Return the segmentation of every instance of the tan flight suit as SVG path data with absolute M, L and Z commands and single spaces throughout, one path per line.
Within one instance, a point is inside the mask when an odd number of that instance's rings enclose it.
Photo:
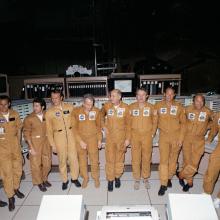
M 50 145 L 49 144 L 46 134 L 46 126 L 45 115 L 43 115 L 43 121 L 40 120 L 34 112 L 25 118 L 23 125 L 23 132 L 24 138 L 26 141 L 28 140 L 32 143 L 34 150 L 36 153 L 36 155 L 29 154 L 32 177 L 32 181 L 34 185 L 42 184 L 43 182 L 47 181 L 47 178 L 49 173 L 51 169 L 51 164 L 52 150 Z
M 82 106 L 80 107 L 74 108 L 74 109 L 72 113 L 75 118 L 76 124 L 76 128 L 79 138 L 77 138 L 77 148 L 79 160 L 80 174 L 85 180 L 89 179 L 87 166 L 88 168 L 88 154 L 90 159 L 91 167 L 91 174 L 93 179 L 98 180 L 99 178 L 99 156 L 98 141 L 102 141 L 101 122 L 101 114 L 99 109 L 95 107 L 94 106 L 88 114 L 84 111 L 84 107 Z M 80 145 L 79 141 L 84 141 L 87 145 L 87 149 L 82 149 Z
M 209 158 L 209 163 L 208 168 L 204 176 L 203 188 L 205 193 L 210 194 L 213 192 L 215 184 L 217 180 L 220 170 L 220 112 L 215 114 L 214 120 L 211 127 L 211 130 L 208 137 L 208 141 L 210 141 L 211 142 L 218 132 L 218 143 L 215 149 L 212 153 Z M 220 200 L 220 190 L 217 196 Z
M 140 108 L 138 102 L 134 102 L 129 106 L 130 112 L 131 142 L 131 146 L 132 166 L 133 176 L 135 180 L 140 180 L 141 177 L 145 179 L 150 177 L 150 170 L 152 151 L 152 139 L 156 132 L 157 126 L 157 112 L 155 112 L 154 106 L 151 104 L 146 102 L 143 108 Z
M 20 142 L 22 140 L 20 139 L 21 135 L 20 136 L 21 131 L 22 123 L 19 117 L 19 114 L 15 111 L 10 109 L 9 112 L 9 121 L 7 122 L 3 115 L 0 112 L 0 168 L 5 192 L 6 192 L 8 198 L 10 198 L 14 196 L 14 190 L 15 190 L 19 189 L 21 176 L 22 176 L 22 158 Z
M 124 146 L 125 140 L 130 140 L 130 134 L 129 125 L 130 115 L 128 105 L 122 102 L 120 104 L 116 109 L 113 104 L 109 102 L 106 102 L 102 109 L 102 123 L 103 121 L 102 127 L 105 127 L 107 129 L 106 136 L 106 146 L 105 150 L 106 160 L 106 176 L 108 181 L 112 181 L 121 176 L 123 172 L 124 168 L 124 161 L 125 157 L 126 147 Z
M 67 174 L 67 161 L 69 164 L 71 177 L 73 181 L 74 180 L 78 179 L 79 171 L 78 157 L 77 153 L 76 142 L 76 137 L 73 132 L 75 124 L 75 119 L 71 115 L 73 109 L 73 105 L 62 103 L 62 110 L 58 107 L 52 106 L 46 113 L 46 120 L 47 134 L 49 142 L 51 146 L 56 148 L 57 153 L 59 162 L 59 169 L 61 176 L 62 182 L 67 182 L 68 179 Z
M 159 139 L 159 146 L 160 158 L 159 173 L 160 177 L 161 185 L 167 186 L 168 179 L 171 179 L 176 172 L 177 165 L 177 161 L 181 146 L 178 146 L 178 141 L 182 142 L 184 137 L 186 119 L 185 112 L 183 106 L 179 102 L 173 101 L 171 105 L 172 106 L 168 106 L 164 100 L 159 102 L 155 105 L 155 109 L 157 109 L 158 117 L 158 127 L 160 132 Z
M 186 124 L 186 130 L 182 148 L 183 152 L 183 159 L 184 165 L 182 170 L 180 171 L 179 176 L 182 179 L 186 179 L 187 183 L 190 185 L 194 184 L 193 183 L 193 177 L 194 175 L 197 171 L 200 160 L 204 152 L 205 142 L 205 135 L 207 131 L 209 123 L 211 122 L 212 118 L 212 111 L 208 108 L 205 106 L 199 111 L 195 109 L 196 108 L 192 105 L 185 108 L 187 121 Z

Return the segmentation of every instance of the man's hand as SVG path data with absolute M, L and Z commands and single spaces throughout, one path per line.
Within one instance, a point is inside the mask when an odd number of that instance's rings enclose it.
M 31 148 L 29 151 L 29 153 L 33 156 L 35 156 L 37 154 L 35 150 L 33 149 L 35 148 Z
M 98 141 L 98 149 L 101 149 L 102 147 L 102 145 L 101 141 Z
M 177 144 L 180 148 L 182 146 L 183 142 L 184 141 L 179 141 L 181 140 L 177 141 Z
M 210 145 L 212 143 L 208 140 L 206 140 L 205 143 L 206 145 Z
M 87 148 L 87 144 L 83 141 L 80 141 L 80 145 L 82 149 L 86 149 Z
M 129 146 L 130 142 L 130 141 L 126 139 L 124 143 L 125 148 L 126 147 Z
M 56 155 L 57 151 L 55 146 L 52 146 L 52 150 L 54 154 L 55 153 Z

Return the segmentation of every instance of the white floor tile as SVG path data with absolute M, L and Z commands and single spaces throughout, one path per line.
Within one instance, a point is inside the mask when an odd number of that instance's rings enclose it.
M 33 205 L 37 206 L 40 205 L 41 201 L 43 195 L 65 195 L 67 194 L 69 189 L 65 190 L 63 191 L 61 187 L 62 183 L 60 182 L 51 182 L 52 186 L 53 187 L 47 188 L 47 192 L 41 192 L 37 186 L 34 186 L 32 190 L 26 199 L 24 203 L 24 205 Z M 71 184 L 69 182 L 69 188 Z
M 105 181 L 100 181 L 100 186 L 99 188 L 95 188 L 94 183 L 94 181 L 89 181 L 89 183 L 87 187 L 83 189 L 81 188 L 76 188 L 74 184 L 72 184 L 68 194 L 73 195 L 83 195 L 83 197 L 85 205 L 107 205 L 107 182 Z
M 25 174 L 25 179 L 21 181 L 24 182 L 32 182 L 32 177 L 30 172 L 26 173 Z
M 19 205 L 18 206 L 22 205 L 25 200 L 30 192 L 33 186 L 31 182 L 21 182 L 20 187 L 19 191 L 20 190 L 23 193 L 25 194 L 25 198 L 24 199 L 20 199 L 15 196 L 15 205 Z M 3 189 L 1 189 L 0 192 L 0 196 L 1 200 L 9 202 L 8 201 L 8 199 Z
M 203 179 L 194 179 L 193 183 L 193 187 L 189 189 L 189 193 L 195 194 L 199 194 L 203 193 Z
M 38 214 L 39 206 L 22 206 L 18 211 L 14 217 L 13 220 L 34 220 L 36 219 Z
M 52 172 L 50 173 L 49 173 L 48 177 L 48 181 L 61 182 L 62 182 L 60 175 L 60 173 L 58 172 Z
M 133 188 L 134 182 L 132 181 L 121 181 L 122 184 L 120 188 L 119 189 L 115 188 L 114 188 L 113 192 L 108 192 L 108 205 L 134 205 L 139 204 L 141 205 L 150 204 L 150 203 L 147 191 L 142 184 L 140 190 L 134 190 L 134 186 Z
M 129 180 L 133 181 L 133 179 L 132 172 L 124 172 L 120 179 L 123 180 L 128 180 L 129 182 Z
M 6 207 L 0 208 L 0 219 L 3 220 L 9 220 L 13 219 L 13 218 L 16 214 L 17 212 L 20 208 L 20 206 L 15 206 L 15 209 L 13 211 L 9 212 L 7 205 Z
M 168 188 L 164 196 L 158 196 L 158 192 L 160 187 L 160 181 L 158 180 L 150 180 L 151 188 L 148 190 L 150 198 L 151 204 L 156 205 L 154 204 L 164 205 L 162 204 L 167 204 L 168 198 L 168 193 L 185 193 L 182 190 L 181 186 L 179 185 L 178 180 L 172 180 L 172 188 Z
M 149 179 L 155 180 L 159 180 L 159 172 L 157 171 L 152 171 Z

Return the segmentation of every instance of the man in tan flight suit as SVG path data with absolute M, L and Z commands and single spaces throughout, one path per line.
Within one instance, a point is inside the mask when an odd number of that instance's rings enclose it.
M 193 105 L 188 106 L 185 110 L 187 119 L 186 126 L 186 131 L 183 143 L 183 159 L 184 165 L 181 171 L 177 175 L 179 178 L 179 182 L 185 192 L 189 190 L 193 185 L 193 177 L 197 171 L 199 164 L 201 158 L 204 152 L 205 144 L 205 135 L 207 131 L 209 124 L 212 120 L 213 113 L 210 109 L 205 106 L 205 97 L 201 94 L 196 94 L 193 99 Z M 188 182 L 185 185 L 184 179 Z
M 89 180 L 88 171 L 87 166 L 88 168 L 88 155 L 90 160 L 91 166 L 91 175 L 95 182 L 95 186 L 96 188 L 100 186 L 99 175 L 99 148 L 101 148 L 102 133 L 101 130 L 101 114 L 99 109 L 94 106 L 94 97 L 90 94 L 86 94 L 83 98 L 83 105 L 74 109 L 72 114 L 75 118 L 76 124 L 76 129 L 79 136 L 79 140 L 77 140 L 77 147 L 79 160 L 80 174 L 83 178 L 82 188 L 85 188 L 87 185 Z M 80 142 L 84 142 L 81 145 Z
M 168 87 L 165 92 L 164 100 L 161 101 L 156 104 L 155 107 L 157 109 L 158 117 L 158 127 L 160 132 L 159 139 L 159 146 L 160 158 L 159 171 L 161 186 L 158 193 L 160 196 L 164 195 L 168 187 L 172 187 L 172 184 L 171 180 L 173 176 L 176 172 L 178 156 L 182 145 L 185 131 L 185 125 L 186 121 L 185 112 L 183 106 L 178 102 L 174 101 L 175 95 L 175 91 L 173 87 Z
M 7 96 L 0 96 L 0 165 L 1 175 L 3 182 L 4 189 L 9 200 L 9 211 L 14 210 L 15 206 L 15 201 L 14 194 L 19 198 L 24 198 L 24 194 L 19 191 L 20 182 L 22 174 L 22 158 L 20 142 L 21 140 L 21 131 L 22 123 L 17 112 L 8 108 L 10 108 L 10 98 Z
M 52 151 L 47 138 L 46 133 L 46 124 L 45 117 L 46 103 L 43 99 L 39 98 L 35 98 L 33 101 L 33 112 L 25 118 L 23 125 L 23 132 L 24 138 L 28 144 L 29 148 L 31 172 L 32 174 L 32 181 L 33 185 L 38 185 L 39 189 L 43 192 L 47 191 L 46 187 L 50 187 L 52 185 L 48 181 L 48 175 L 51 169 L 51 163 Z
M 151 157 L 152 153 L 152 141 L 157 129 L 157 111 L 155 110 L 153 105 L 147 102 L 148 95 L 145 89 L 139 88 L 136 92 L 136 96 L 137 102 L 130 104 L 129 108 L 131 116 L 130 115 L 131 137 L 131 146 L 132 166 L 133 176 L 135 180 L 134 189 L 137 190 L 140 188 L 140 182 L 141 176 L 144 180 L 145 188 L 148 189 L 150 188 L 150 183 L 149 185 L 148 179 L 150 176 Z
M 59 162 L 59 169 L 62 181 L 63 182 L 62 187 L 63 191 L 67 189 L 69 181 L 67 175 L 67 162 L 69 163 L 71 178 L 71 182 L 75 184 L 76 187 L 82 187 L 78 180 L 79 170 L 78 158 L 76 144 L 76 137 L 73 132 L 75 124 L 75 121 L 71 114 L 73 110 L 73 105 L 64 103 L 63 98 L 62 92 L 59 90 L 55 90 L 51 92 L 51 98 L 53 106 L 46 111 L 46 123 L 47 133 L 48 139 L 54 153 L 57 153 Z
M 217 134 L 218 132 L 218 143 L 215 149 L 211 154 L 209 158 L 209 163 L 208 168 L 204 176 L 203 186 L 204 192 L 208 194 L 212 194 L 214 187 L 219 175 L 220 169 L 220 112 L 219 112 L 217 113 L 216 113 L 213 121 L 209 135 L 208 134 L 207 144 L 210 144 L 214 138 Z M 217 197 L 214 201 L 214 204 L 215 208 L 219 208 L 220 206 L 220 190 L 217 195 Z
M 130 116 L 128 105 L 122 102 L 121 99 L 122 95 L 120 90 L 115 89 L 110 92 L 110 101 L 104 104 L 102 111 L 102 126 L 105 132 L 106 136 L 106 146 L 105 150 L 106 160 L 106 175 L 108 182 L 108 191 L 113 191 L 113 182 L 115 179 L 115 187 L 118 188 L 121 186 L 120 176 L 122 175 L 124 168 L 124 163 L 126 148 L 129 144 L 130 136 L 129 124 Z

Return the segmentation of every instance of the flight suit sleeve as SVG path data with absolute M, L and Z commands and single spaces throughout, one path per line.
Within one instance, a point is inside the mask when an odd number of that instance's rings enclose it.
M 32 131 L 31 127 L 31 123 L 27 117 L 24 119 L 23 126 L 23 134 L 25 141 L 31 140 L 31 129 Z
M 51 116 L 49 112 L 46 112 L 45 116 L 46 120 L 46 131 L 48 139 L 50 146 L 55 147 L 56 147 L 55 144 L 54 137 L 53 133 L 52 120 Z
M 18 113 L 17 112 L 16 119 L 16 123 L 17 135 L 18 143 L 21 144 L 21 136 L 22 122 L 20 118 Z
M 106 111 L 106 105 L 104 105 L 101 110 L 101 128 L 104 128 L 105 127 L 105 123 Z
M 75 137 L 77 142 L 79 143 L 83 140 L 82 139 L 79 133 L 77 128 L 78 126 L 78 122 L 76 118 L 76 111 L 74 108 L 73 111 L 71 113 L 71 124 L 73 131 L 73 133 Z
M 125 132 L 126 140 L 129 140 L 130 142 L 131 136 L 131 118 L 130 111 L 129 107 L 126 107 L 125 114 Z
M 180 114 L 180 134 L 179 141 L 183 142 L 186 130 L 186 116 L 185 109 L 182 105 L 181 107 Z
M 152 124 L 153 122 L 152 131 L 152 137 L 154 137 L 156 133 L 158 124 L 158 115 L 156 106 L 153 106 L 152 111 L 153 111 L 152 118 Z
M 96 123 L 97 131 L 97 135 L 98 141 L 101 141 L 102 139 L 102 132 L 101 128 L 102 130 L 101 121 L 101 112 L 99 111 L 97 111 Z
M 214 117 L 213 121 L 212 122 L 211 124 L 210 122 L 210 131 L 208 135 L 207 141 L 212 142 L 215 136 L 217 135 L 218 131 L 218 118 L 217 113 Z

